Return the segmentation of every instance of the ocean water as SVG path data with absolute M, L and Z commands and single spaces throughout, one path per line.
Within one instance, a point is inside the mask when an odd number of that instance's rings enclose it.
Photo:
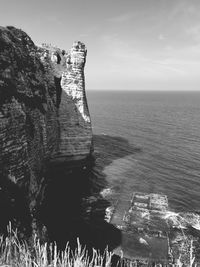
M 195 234 L 200 237 L 200 125 L 200 93 L 190 92 L 128 92 L 124 91 L 118 92 L 88 91 L 87 96 L 94 134 L 94 150 L 95 162 L 91 162 L 87 168 L 79 168 L 69 169 L 65 166 L 61 166 L 56 169 L 50 169 L 46 175 L 49 182 L 45 191 L 46 199 L 39 215 L 48 229 L 50 239 L 57 242 L 60 248 L 64 248 L 69 240 L 71 247 L 76 247 L 77 237 L 92 252 L 93 247 L 102 250 L 108 245 L 111 250 L 120 245 L 122 238 L 121 231 L 106 221 L 106 211 L 116 203 L 119 198 L 129 200 L 133 192 L 160 193 L 167 195 L 169 203 L 169 211 L 164 216 L 168 223 L 173 226 L 183 228 L 192 226 Z
M 178 249 L 181 256 L 180 260 L 187 266 L 186 257 L 181 248 L 186 247 L 196 239 L 194 259 L 200 262 L 200 150 L 200 92 L 161 92 L 95 91 L 88 91 L 87 95 L 93 128 L 96 163 L 93 169 L 96 179 L 94 185 L 99 183 L 101 197 L 108 201 L 107 205 L 114 208 L 116 203 L 130 200 L 133 192 L 158 193 L 167 195 L 169 204 L 169 210 L 161 216 L 161 225 L 163 220 L 168 226 L 168 232 L 171 237 L 172 244 L 179 244 Z M 111 240 L 111 249 L 121 244 L 122 233 L 109 232 L 107 240 Z M 143 254 L 148 253 L 148 248 L 142 247 L 139 239 L 134 241 L 135 253 Z M 115 211 L 120 217 L 124 212 L 124 206 L 117 204 Z M 96 203 L 99 210 L 103 209 L 102 202 L 97 200 Z M 147 219 L 149 227 L 154 226 L 152 221 Z M 152 250 L 159 257 L 154 243 Z M 110 208 L 108 207 L 105 214 L 109 215 Z M 177 253 L 175 247 L 172 253 Z M 103 237 L 105 230 L 101 230 Z M 188 247 L 185 251 L 191 251 Z M 144 220 L 147 215 L 143 214 Z M 180 245 L 180 235 L 182 240 Z M 114 239 L 117 234 L 118 238 Z
M 95 144 L 95 150 L 101 154 L 105 154 L 102 157 L 110 159 L 110 163 L 100 162 L 99 164 L 108 184 L 107 187 L 112 189 L 118 198 L 129 195 L 134 191 L 150 193 L 162 193 L 168 196 L 170 211 L 177 212 L 200 212 L 200 98 L 200 93 L 196 92 L 135 92 L 119 91 L 121 92 L 88 91 L 87 95 L 92 122 Z

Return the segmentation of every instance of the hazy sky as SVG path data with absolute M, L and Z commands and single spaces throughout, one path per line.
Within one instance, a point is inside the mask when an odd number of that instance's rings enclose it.
M 45 42 L 54 44 L 66 50 L 70 48 L 74 40 L 82 40 L 88 48 L 88 54 L 86 68 L 86 83 L 87 89 L 166 90 L 200 90 L 200 0 L 31 0 L 0 0 L 0 26 L 13 25 L 26 31 L 35 43 Z

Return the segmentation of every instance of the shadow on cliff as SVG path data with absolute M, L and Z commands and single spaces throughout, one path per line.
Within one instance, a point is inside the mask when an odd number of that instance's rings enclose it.
M 76 247 L 77 242 L 77 238 L 80 238 L 80 242 L 85 245 L 91 251 L 95 248 L 103 251 L 107 246 L 112 249 L 119 245 L 121 241 L 121 231 L 104 220 L 105 212 L 110 203 L 102 197 L 100 193 L 104 188 L 108 186 L 103 171 L 104 167 L 111 163 L 115 159 L 123 157 L 127 155 L 139 152 L 140 150 L 130 146 L 127 140 L 120 137 L 116 137 L 101 135 L 94 135 L 94 157 L 92 157 L 83 165 L 70 168 L 70 164 L 66 163 L 58 166 L 49 166 L 48 171 L 46 174 L 47 186 L 45 192 L 45 200 L 38 215 L 47 227 L 48 233 L 51 241 L 56 241 L 60 249 L 63 249 L 69 240 L 71 247 Z

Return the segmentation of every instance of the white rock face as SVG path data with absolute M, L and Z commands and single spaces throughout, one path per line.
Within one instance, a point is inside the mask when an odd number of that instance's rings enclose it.
M 58 153 L 56 156 L 58 160 L 64 160 L 68 157 L 77 158 L 82 158 L 86 157 L 91 154 L 92 142 L 92 130 L 90 117 L 87 102 L 85 91 L 85 86 L 84 69 L 86 58 L 87 52 L 85 48 L 85 45 L 80 42 L 75 42 L 72 48 L 69 52 L 64 55 L 60 55 L 61 59 L 59 64 L 56 63 L 56 58 L 52 57 L 52 62 L 54 71 L 56 77 L 61 77 L 61 81 L 60 83 L 62 90 L 61 101 L 58 112 L 59 112 L 60 136 L 60 140 L 59 144 Z
M 72 98 L 75 102 L 75 104 L 82 117 L 86 122 L 90 122 L 90 117 L 88 111 L 87 103 L 85 93 L 84 65 L 85 65 L 87 51 L 84 44 L 80 42 L 75 42 L 72 48 L 69 53 L 66 57 L 66 67 L 62 75 L 61 85 L 62 89 L 66 92 L 68 96 L 72 97 Z
M 58 107 L 58 118 L 60 130 L 60 136 L 58 144 L 58 148 L 54 155 L 52 160 L 60 162 L 63 161 L 77 159 L 83 159 L 90 155 L 92 150 L 92 130 L 90 117 L 87 102 L 85 91 L 85 87 L 84 68 L 86 59 L 87 51 L 84 44 L 80 42 L 75 42 L 72 47 L 67 53 L 63 53 L 60 49 L 52 47 L 47 47 L 47 56 L 43 52 L 41 56 L 43 61 L 48 61 L 53 75 L 52 79 L 54 77 L 58 78 L 58 83 L 61 77 L 60 84 L 62 89 L 61 96 L 61 101 Z M 58 96 L 56 95 L 55 97 L 56 101 Z

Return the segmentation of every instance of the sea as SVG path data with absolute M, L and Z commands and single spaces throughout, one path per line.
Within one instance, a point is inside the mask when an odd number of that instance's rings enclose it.
M 147 194 L 163 194 L 167 196 L 169 204 L 168 210 L 165 215 L 165 219 L 173 226 L 185 231 L 189 229 L 194 229 L 193 234 L 194 238 L 200 236 L 200 122 L 200 92 L 157 92 L 129 91 L 124 90 L 120 91 L 88 91 L 87 96 L 92 122 L 94 138 L 94 148 L 96 160 L 94 171 L 99 179 L 104 181 L 104 186 L 100 193 L 104 199 L 108 200 L 110 207 L 114 207 L 119 199 L 131 199 L 133 192 L 139 192 Z M 184 239 L 185 235 L 183 231 Z
M 87 99 L 92 122 L 94 149 L 94 158 L 88 168 L 71 171 L 61 168 L 57 170 L 50 170 L 49 183 L 46 193 L 46 205 L 41 213 L 44 217 L 43 220 L 49 231 L 51 240 L 56 241 L 62 250 L 69 239 L 72 246 L 77 244 L 77 238 L 90 249 L 96 248 L 103 251 L 107 245 L 111 250 L 120 245 L 122 232 L 106 220 L 108 213 L 119 199 L 130 199 L 133 192 L 164 194 L 168 197 L 169 207 L 165 217 L 173 225 L 182 229 L 189 227 L 195 228 L 195 235 L 200 236 L 200 92 L 161 92 L 128 91 L 124 90 L 116 91 L 87 91 Z
M 123 91 L 88 91 L 87 95 L 92 122 L 93 132 L 96 137 L 102 137 L 102 141 L 101 148 L 105 145 L 105 156 L 112 158 L 114 153 L 116 159 L 112 160 L 109 165 L 103 167 L 103 171 L 110 186 L 120 194 L 129 194 L 133 191 L 152 193 L 162 193 L 168 196 L 169 204 L 172 211 L 179 212 L 200 212 L 200 92 L 149 92 L 127 91 Z M 99 149 L 98 144 L 95 149 Z

